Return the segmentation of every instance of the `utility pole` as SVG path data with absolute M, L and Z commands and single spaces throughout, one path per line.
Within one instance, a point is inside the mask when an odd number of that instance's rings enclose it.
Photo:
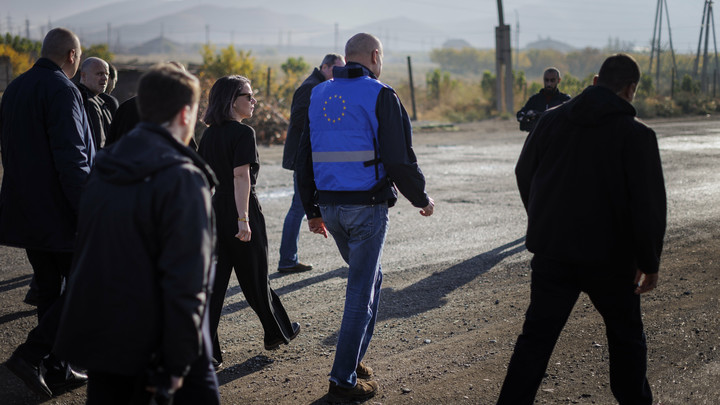
M 713 0 L 706 0 L 704 5 L 703 16 L 701 23 L 701 27 L 696 58 L 694 64 L 694 77 L 698 79 L 698 72 L 700 57 L 701 45 L 703 42 L 703 33 L 705 37 L 704 40 L 702 68 L 700 76 L 702 92 L 709 93 L 711 80 L 713 83 L 717 83 L 718 67 L 718 61 L 717 44 L 715 32 L 714 19 L 712 6 Z M 711 25 L 712 26 L 715 55 L 713 78 L 712 80 L 708 77 L 709 59 L 709 33 Z
M 334 48 L 333 48 L 336 53 L 339 53 L 339 24 L 337 23 L 335 23 L 334 28 Z
M 499 26 L 495 28 L 496 40 L 496 79 L 497 101 L 497 108 L 499 112 L 511 112 L 514 110 L 513 89 L 512 60 L 510 34 L 510 26 L 504 23 L 502 0 L 497 0 L 499 19 Z
M 649 65 L 648 74 L 652 76 L 653 63 L 654 61 L 656 66 L 655 71 L 655 86 L 658 93 L 660 89 L 661 53 L 662 49 L 661 42 L 662 30 L 663 10 L 665 14 L 668 30 L 670 51 L 672 56 L 673 70 L 677 71 L 676 61 L 672 41 L 672 37 L 669 17 L 669 13 L 667 5 L 667 0 L 657 0 L 654 28 L 651 49 L 651 53 Z
M 516 21 L 516 25 L 515 36 L 516 45 L 515 52 L 516 50 L 515 69 L 517 71 L 519 71 L 519 49 L 520 45 L 519 38 L 520 29 L 519 16 L 517 10 L 515 10 Z

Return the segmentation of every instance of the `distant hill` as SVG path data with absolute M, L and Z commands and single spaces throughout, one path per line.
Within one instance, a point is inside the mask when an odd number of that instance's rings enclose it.
M 551 39 L 549 36 L 548 38 L 535 41 L 527 44 L 526 49 L 533 49 L 544 50 L 551 49 L 556 50 L 560 52 L 566 53 L 575 50 L 575 48 L 568 44 L 558 41 Z
M 462 39 L 451 39 L 446 41 L 442 44 L 442 48 L 459 49 L 467 48 L 472 47 L 470 43 Z
M 129 53 L 136 55 L 146 55 L 162 53 L 179 53 L 185 50 L 183 45 L 162 37 L 157 37 L 138 46 L 128 49 Z
M 224 46 L 231 43 L 248 48 L 323 48 L 324 52 L 343 52 L 344 44 L 350 36 L 358 32 L 370 32 L 380 37 L 386 49 L 399 50 L 418 50 L 429 51 L 451 38 L 463 38 L 442 27 L 438 27 L 404 17 L 390 18 L 354 27 L 340 26 L 336 34 L 335 24 L 299 14 L 283 13 L 282 9 L 248 8 L 215 5 L 206 3 L 198 5 L 197 0 L 166 1 L 162 0 L 130 0 L 99 7 L 55 21 L 52 25 L 68 27 L 79 35 L 83 44 L 107 43 L 109 34 L 111 51 L 121 53 L 152 40 L 161 37 L 184 46 L 191 44 L 202 44 L 209 40 L 213 44 Z
M 217 44 L 241 43 L 246 44 L 286 45 L 295 41 L 302 42 L 323 32 L 329 37 L 325 44 L 332 43 L 333 26 L 304 16 L 280 13 L 260 8 L 242 8 L 205 5 L 183 1 L 162 3 L 160 8 L 153 6 L 141 9 L 138 14 L 143 16 L 140 23 L 130 24 L 126 21 L 138 21 L 137 15 L 131 17 L 126 14 L 119 13 L 115 23 L 111 25 L 111 48 L 136 46 L 159 36 L 182 44 L 211 42 Z M 80 17 L 69 17 L 66 25 L 76 31 L 84 43 L 107 43 L 107 24 L 99 25 L 91 21 L 100 13 L 114 13 L 116 4 L 83 13 Z M 78 27 L 72 24 L 81 24 L 83 20 L 89 22 Z M 106 19 L 97 17 L 95 21 L 102 21 Z M 153 18 L 141 21 L 148 16 Z M 188 3 L 194 6 L 187 8 Z

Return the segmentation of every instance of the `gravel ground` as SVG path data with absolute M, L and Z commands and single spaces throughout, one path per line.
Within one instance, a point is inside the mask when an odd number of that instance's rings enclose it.
M 436 205 L 435 215 L 424 219 L 404 198 L 391 210 L 389 235 L 383 258 L 384 282 L 377 330 L 365 360 L 374 370 L 381 390 L 368 404 L 493 404 L 496 398 L 529 300 L 529 255 L 524 246 L 525 215 L 514 183 L 513 168 L 525 137 L 511 121 L 487 121 L 446 129 L 416 129 L 415 148 Z M 649 349 L 649 378 L 656 400 L 663 404 L 718 404 L 720 308 L 718 302 L 720 219 L 720 175 L 716 167 L 720 151 L 719 122 L 709 118 L 651 122 L 659 136 L 669 198 L 669 224 L 658 289 L 644 296 L 642 302 Z M 273 353 L 263 350 L 261 325 L 245 301 L 235 280 L 231 282 L 220 327 L 221 342 L 225 350 L 225 366 L 218 374 L 223 404 L 324 404 L 343 303 L 347 269 L 332 242 L 303 229 L 300 240 L 300 259 L 316 266 L 308 273 L 281 275 L 271 270 L 271 282 L 293 320 L 301 323 L 303 330 L 296 340 Z M 609 387 L 607 346 L 601 319 L 586 296 L 582 295 L 556 347 L 535 403 L 545 404 L 615 404 Z M 22 302 L 32 272 L 22 250 L 0 247 L 0 330 L 1 336 L 0 361 L 6 360 L 36 322 L 35 310 Z M 276 263 L 282 222 L 290 200 L 292 174 L 280 168 L 282 147 L 260 148 L 262 165 L 258 187 L 268 225 L 271 263 Z M 84 404 L 84 388 L 47 401 L 31 393 L 5 368 L 0 366 L 0 404 Z

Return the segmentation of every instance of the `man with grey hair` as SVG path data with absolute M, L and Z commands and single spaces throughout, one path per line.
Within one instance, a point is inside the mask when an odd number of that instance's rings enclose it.
M 381 257 L 388 226 L 388 209 L 397 202 L 397 188 L 419 210 L 421 216 L 431 216 L 434 210 L 434 203 L 425 191 L 425 179 L 412 148 L 412 130 L 408 115 L 394 90 L 378 80 L 382 70 L 383 47 L 374 35 L 359 33 L 348 40 L 345 50 L 347 66 L 334 68 L 334 79 L 320 84 L 312 90 L 307 122 L 301 137 L 297 159 L 298 184 L 310 231 L 326 236 L 329 231 L 349 268 L 344 309 L 333 366 L 330 373 L 329 400 L 338 402 L 359 401 L 375 396 L 379 386 L 373 379 L 373 370 L 362 362 L 373 334 L 379 307 L 379 296 L 382 282 Z
M 91 127 L 95 144 L 98 149 L 104 146 L 107 136 L 109 132 L 112 119 L 112 114 L 104 99 L 99 96 L 105 92 L 109 79 L 109 66 L 107 62 L 100 58 L 96 57 L 88 57 L 82 64 L 80 70 L 80 80 L 78 86 L 83 98 L 85 108 Z
M 535 95 L 531 96 L 525 105 L 516 115 L 517 119 L 520 124 L 520 129 L 524 131 L 530 131 L 535 127 L 537 120 L 543 112 L 570 100 L 570 96 L 559 91 L 558 86 L 561 81 L 560 71 L 554 67 L 548 67 L 543 74 L 543 88 Z
M 68 277 L 73 256 L 80 196 L 94 160 L 95 148 L 80 93 L 70 80 L 77 72 L 82 52 L 79 40 L 75 34 L 65 28 L 55 28 L 47 33 L 42 44 L 41 57 L 32 68 L 15 79 L 4 93 L 0 107 L 0 139 L 4 171 L 0 193 L 0 244 L 26 249 L 38 289 L 38 326 L 30 332 L 25 343 L 18 347 L 5 365 L 32 390 L 48 398 L 85 384 L 87 377 L 72 370 L 68 364 L 58 360 L 51 353 L 63 304 L 62 279 Z
M 290 123 L 285 141 L 282 167 L 289 170 L 293 170 L 293 195 L 290 207 L 284 221 L 279 256 L 278 271 L 282 273 L 307 271 L 312 269 L 312 265 L 299 262 L 297 248 L 300 228 L 305 215 L 300 197 L 295 170 L 295 159 L 300 138 L 306 122 L 311 92 L 314 87 L 323 82 L 333 78 L 333 70 L 335 66 L 341 67 L 345 65 L 344 57 L 338 54 L 332 53 L 325 56 L 319 68 L 315 68 L 311 74 L 295 92 L 292 101 Z

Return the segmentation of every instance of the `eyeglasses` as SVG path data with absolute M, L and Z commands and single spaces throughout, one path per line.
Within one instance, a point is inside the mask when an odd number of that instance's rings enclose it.
M 237 94 L 236 95 L 236 99 L 242 96 L 247 96 L 248 100 L 249 101 L 253 101 L 251 100 L 255 99 L 253 93 L 239 93 Z

